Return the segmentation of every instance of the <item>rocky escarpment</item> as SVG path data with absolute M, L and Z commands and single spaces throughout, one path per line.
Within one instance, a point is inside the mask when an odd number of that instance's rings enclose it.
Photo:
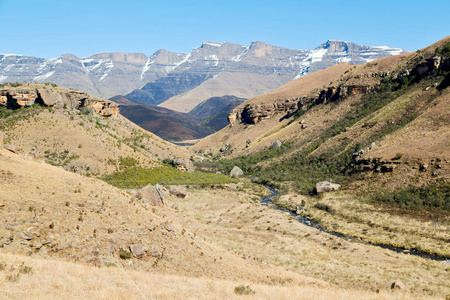
M 228 121 L 232 125 L 236 122 L 241 122 L 247 124 L 255 124 L 263 120 L 271 117 L 275 115 L 282 115 L 286 118 L 290 117 L 298 111 L 301 110 L 305 110 L 311 105 L 325 103 L 335 101 L 340 98 L 344 98 L 350 95 L 365 94 L 372 88 L 366 85 L 346 85 L 344 84 L 340 86 L 333 86 L 319 91 L 312 96 L 304 97 L 299 97 L 284 99 L 274 99 L 267 103 L 254 104 L 252 103 L 238 107 L 231 112 L 228 117 Z
M 399 82 L 406 84 L 413 81 L 418 81 L 422 78 L 429 76 L 436 76 L 439 72 L 447 74 L 450 68 L 450 58 L 447 54 L 443 56 L 433 56 L 426 58 L 422 57 L 420 61 L 412 65 L 408 65 L 398 71 L 371 73 L 349 76 L 332 86 L 312 92 L 309 96 L 298 97 L 285 99 L 274 99 L 269 102 L 242 104 L 229 113 L 228 120 L 231 126 L 237 122 L 241 122 L 245 124 L 255 124 L 276 115 L 280 115 L 284 118 L 289 118 L 300 110 L 304 110 L 313 105 L 331 102 L 348 97 L 352 95 L 365 94 L 369 92 L 376 86 L 386 81 Z M 439 89 L 446 88 L 449 84 L 449 76 L 446 74 L 446 79 L 440 84 Z
M 79 91 L 59 88 L 52 88 L 49 86 L 40 85 L 36 86 L 30 85 L 23 85 L 25 86 L 13 87 L 7 86 L 0 89 L 0 106 L 5 106 L 11 109 L 14 109 L 35 104 L 39 104 L 49 107 L 58 107 L 69 106 L 79 109 L 85 107 L 91 108 L 95 110 L 95 112 L 104 117 L 114 116 L 119 113 L 119 107 L 116 103 L 83 93 Z

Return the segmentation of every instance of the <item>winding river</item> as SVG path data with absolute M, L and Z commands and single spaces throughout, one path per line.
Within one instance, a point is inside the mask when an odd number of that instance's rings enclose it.
M 445 258 L 438 256 L 422 252 L 400 248 L 393 247 L 375 243 L 366 242 L 354 239 L 353 237 L 344 235 L 322 227 L 318 224 L 304 216 L 298 215 L 294 212 L 278 206 L 273 201 L 274 197 L 279 193 L 276 190 L 268 186 L 264 186 L 269 189 L 271 193 L 269 196 L 262 197 L 261 204 L 267 206 L 271 203 L 271 206 L 278 210 L 288 213 L 292 216 L 298 221 L 303 224 L 316 229 L 320 231 L 334 236 L 340 238 L 345 239 L 349 241 L 367 244 L 397 252 L 398 253 L 404 253 L 405 250 L 409 251 L 408 254 L 417 256 L 437 261 L 442 261 L 450 264 L 450 259 Z

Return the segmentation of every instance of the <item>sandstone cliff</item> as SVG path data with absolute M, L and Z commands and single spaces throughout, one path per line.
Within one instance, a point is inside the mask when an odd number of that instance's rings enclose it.
M 117 116 L 119 112 L 119 105 L 111 101 L 102 99 L 79 91 L 56 87 L 48 86 L 40 84 L 25 84 L 17 87 L 3 86 L 0 90 L 0 106 L 5 106 L 12 109 L 37 104 L 43 105 L 49 107 L 60 107 L 67 106 L 79 109 L 86 107 L 94 109 L 96 113 L 104 117 Z

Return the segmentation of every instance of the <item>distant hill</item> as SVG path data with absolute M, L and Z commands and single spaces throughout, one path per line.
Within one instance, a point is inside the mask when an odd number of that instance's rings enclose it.
M 189 113 L 189 115 L 196 116 L 202 120 L 204 120 L 216 114 L 226 108 L 230 106 L 236 106 L 243 102 L 247 99 L 229 95 L 226 95 L 221 97 L 213 97 L 206 100 L 199 104 L 193 109 Z
M 201 120 L 200 118 L 165 108 L 152 105 L 148 105 L 122 96 L 116 96 L 109 99 L 121 104 L 121 114 L 133 122 L 139 125 L 143 128 L 150 131 L 165 140 L 177 142 L 185 140 L 189 140 L 202 138 L 214 132 L 214 131 L 206 127 L 198 125 Z
M 189 115 L 196 116 L 202 120 L 201 125 L 213 129 L 214 131 L 218 131 L 228 125 L 228 121 L 227 117 L 231 110 L 246 100 L 246 99 L 228 95 L 220 97 L 213 97 L 208 99 L 196 106 L 193 110 L 189 112 Z

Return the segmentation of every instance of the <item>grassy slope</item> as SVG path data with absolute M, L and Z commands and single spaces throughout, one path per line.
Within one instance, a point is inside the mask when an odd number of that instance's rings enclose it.
M 188 151 L 163 140 L 138 126 L 121 116 L 108 118 L 97 116 L 89 112 L 83 113 L 76 109 L 68 108 L 44 109 L 35 107 L 17 110 L 9 117 L 0 119 L 0 130 L 4 132 L 6 138 L 5 142 L 17 146 L 20 153 L 28 157 L 50 161 L 72 170 L 72 166 L 77 166 L 77 171 L 86 174 L 98 175 L 112 172 L 119 166 L 119 157 L 131 157 L 139 161 L 140 165 L 149 167 L 158 165 L 160 160 L 167 158 L 182 157 L 187 159 L 191 155 Z M 60 159 L 65 153 L 67 157 L 72 157 L 72 160 Z
M 246 277 L 250 282 L 269 283 L 288 280 L 298 283 L 321 283 L 316 280 L 297 274 L 291 273 L 251 260 L 246 260 L 203 239 L 200 232 L 193 231 L 190 225 L 182 225 L 173 218 L 168 218 L 168 214 L 174 212 L 167 208 L 147 208 L 132 196 L 99 180 L 67 172 L 48 164 L 25 160 L 5 150 L 0 150 L 0 179 L 2 187 L 0 191 L 0 208 L 2 216 L 2 225 L 0 229 L 1 252 L 21 254 L 29 253 L 34 257 L 44 257 L 91 264 L 101 267 L 111 262 L 121 261 L 127 270 L 131 269 L 145 271 L 171 273 L 188 276 L 202 276 L 218 279 L 240 280 Z M 134 258 L 130 261 L 121 260 L 119 256 L 121 249 L 135 243 L 144 245 L 149 251 L 140 259 Z M 39 236 L 30 240 L 24 239 L 23 235 L 30 230 L 39 230 Z M 150 251 L 160 251 L 158 255 L 152 255 Z M 168 198 L 169 204 L 178 200 Z M 11 243 L 3 243 L 12 238 Z

